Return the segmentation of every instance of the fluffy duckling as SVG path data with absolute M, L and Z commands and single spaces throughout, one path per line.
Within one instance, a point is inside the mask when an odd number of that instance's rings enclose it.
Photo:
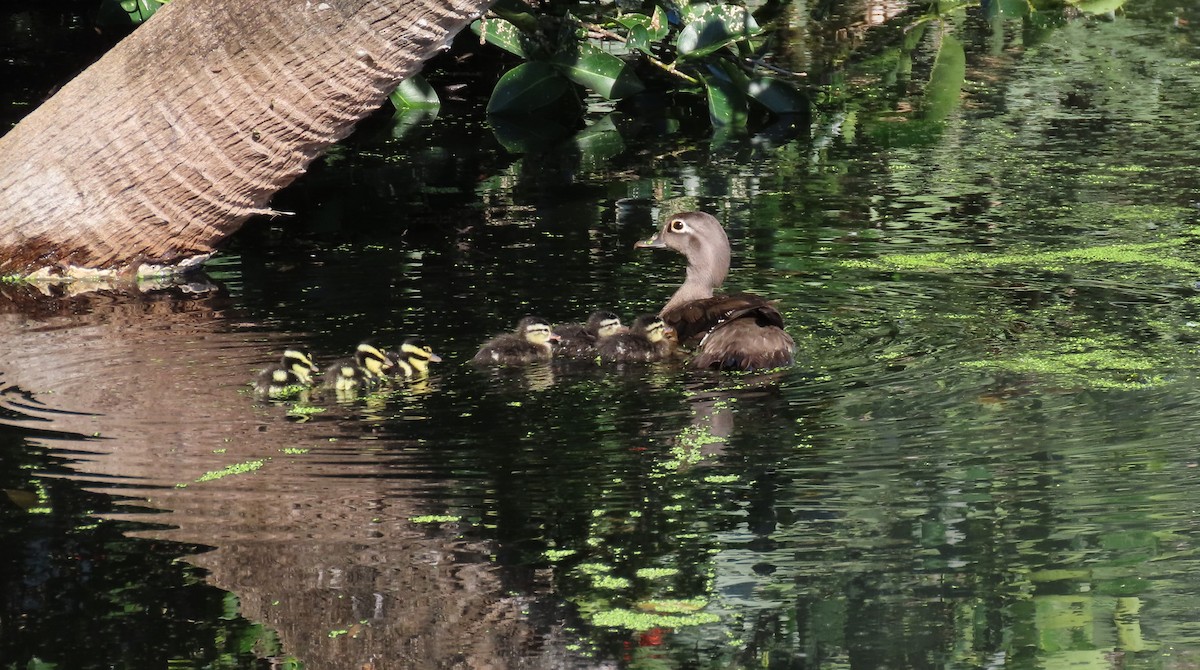
M 527 316 L 520 321 L 513 332 L 500 335 L 486 342 L 472 359 L 471 362 L 478 365 L 523 365 L 539 361 L 549 361 L 552 356 L 552 342 L 559 338 L 553 331 L 548 321 L 539 317 Z
M 339 392 L 352 392 L 362 387 L 372 386 L 386 378 L 387 371 L 391 370 L 395 365 L 389 356 L 371 344 L 365 342 L 358 345 L 353 356 L 336 361 L 326 369 L 324 385 Z
M 554 356 L 566 358 L 591 358 L 596 355 L 598 342 L 612 336 L 625 331 L 618 316 L 610 311 L 599 310 L 592 313 L 585 324 L 567 324 L 555 326 L 554 331 L 560 338 L 554 347 Z
M 637 318 L 627 332 L 614 335 L 601 341 L 597 347 L 599 359 L 606 362 L 655 362 L 665 360 L 673 354 L 673 341 L 668 335 L 669 331 L 662 318 L 654 314 L 644 314 Z
M 298 350 L 289 349 L 284 351 L 280 361 L 269 365 L 260 372 L 255 383 L 255 391 L 259 394 L 274 398 L 289 395 L 298 389 L 311 386 L 313 382 L 312 373 L 318 369 L 308 355 Z
M 395 364 L 394 376 L 408 378 L 422 378 L 428 375 L 429 363 L 442 363 L 442 358 L 434 352 L 430 346 L 418 338 L 408 338 L 402 344 L 399 350 L 394 352 L 388 352 L 388 356 Z

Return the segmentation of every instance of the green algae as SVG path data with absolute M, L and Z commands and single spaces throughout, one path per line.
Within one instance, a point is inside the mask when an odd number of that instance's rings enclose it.
M 229 465 L 219 470 L 209 471 L 205 473 L 195 480 L 195 483 L 201 483 L 221 479 L 228 476 L 235 475 L 244 474 L 255 471 L 261 468 L 265 465 L 265 459 L 257 459 Z
M 419 516 L 410 517 L 409 521 L 413 523 L 421 524 L 452 523 L 461 521 L 463 517 L 455 515 L 421 515 Z
M 675 568 L 640 568 L 635 573 L 638 578 L 649 580 L 663 579 L 677 575 L 680 571 Z
M 1154 373 L 1165 364 L 1156 359 L 1108 346 L 1101 341 L 1089 338 L 1073 338 L 1056 343 L 1055 347 L 1025 352 L 1008 358 L 962 362 L 963 366 L 968 368 L 1002 370 L 1019 374 L 1055 376 L 1068 380 L 1072 385 L 1086 388 L 1135 390 L 1164 384 L 1162 376 Z
M 590 617 L 592 625 L 599 627 L 616 628 L 634 631 L 642 631 L 657 628 L 682 628 L 715 623 L 719 621 L 719 617 L 713 613 L 701 612 L 683 614 L 660 612 L 646 612 L 620 608 L 616 608 L 595 613 Z
M 944 251 L 910 254 L 890 254 L 871 260 L 856 259 L 846 260 L 841 263 L 843 267 L 877 270 L 940 271 L 973 270 L 1006 267 L 1029 267 L 1058 272 L 1069 265 L 1090 264 L 1140 265 L 1194 275 L 1200 273 L 1200 264 L 1168 255 L 1169 250 L 1178 249 L 1193 240 L 1189 237 L 1171 240 L 1147 243 L 1123 243 L 1053 251 L 997 253 L 965 252 L 959 253 Z

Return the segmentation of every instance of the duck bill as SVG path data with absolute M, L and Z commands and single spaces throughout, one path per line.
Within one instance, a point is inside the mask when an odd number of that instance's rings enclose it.
M 661 237 L 661 235 L 656 233 L 653 237 L 647 240 L 637 241 L 634 246 L 634 248 L 645 248 L 656 249 L 667 248 Z
M 436 354 L 430 353 L 427 359 L 430 362 L 439 363 L 443 361 L 442 357 Z

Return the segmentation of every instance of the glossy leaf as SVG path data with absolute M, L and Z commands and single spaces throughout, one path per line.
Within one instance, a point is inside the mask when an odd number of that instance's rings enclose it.
M 711 72 L 706 72 L 699 75 L 706 88 L 711 123 L 716 128 L 741 128 L 747 126 L 748 116 L 748 99 L 744 91 L 727 77 Z
M 537 61 L 522 64 L 504 74 L 499 80 L 490 97 L 487 110 L 491 114 L 521 113 L 544 107 L 557 99 L 568 90 L 569 83 L 552 65 Z
M 524 47 L 525 36 L 514 24 L 506 20 L 498 18 L 487 18 L 474 21 L 470 25 L 470 29 L 489 43 L 522 58 L 527 58 L 528 55 Z
M 758 77 L 749 81 L 747 91 L 751 98 L 775 114 L 799 114 L 808 112 L 808 100 L 802 93 L 788 83 L 778 79 L 767 77 Z
M 669 31 L 669 25 L 667 15 L 661 7 L 656 5 L 654 11 L 650 16 L 634 13 L 624 15 L 618 18 L 617 22 L 631 31 L 638 27 L 645 29 L 648 39 L 654 41 L 661 40 L 666 37 Z
M 496 115 L 489 118 L 488 122 L 497 141 L 510 153 L 519 154 L 546 150 L 559 144 L 573 134 L 571 129 L 552 119 L 514 115 L 504 116 Z
M 436 92 L 419 73 L 402 81 L 396 89 L 390 94 L 389 98 L 396 110 L 417 109 L 436 109 L 440 107 L 440 100 Z
M 930 75 L 930 79 L 925 91 L 922 109 L 925 119 L 935 121 L 944 120 L 960 103 L 961 92 L 965 81 L 966 68 L 964 47 L 961 41 L 949 34 L 941 36 L 941 44 Z
M 1078 10 L 1085 14 L 1095 15 L 1110 14 L 1122 8 L 1125 4 L 1125 0 L 1068 0 L 1068 4 L 1075 6 Z
M 96 20 L 98 25 L 105 26 L 118 26 L 139 25 L 149 19 L 167 0 L 102 0 L 99 6 Z
M 680 58 L 699 58 L 719 50 L 729 45 L 748 38 L 762 31 L 746 8 L 730 5 L 691 5 L 684 13 L 686 24 L 676 41 L 676 45 Z
M 607 161 L 624 152 L 626 148 L 623 138 L 613 122 L 610 114 L 575 135 L 574 140 L 575 146 L 579 154 L 580 166 L 589 170 L 601 169 Z
M 619 99 L 642 91 L 645 87 L 625 62 L 593 45 L 586 43 L 574 43 L 567 49 L 556 54 L 552 62 L 568 79 L 591 90 L 607 99 Z
M 626 39 L 626 44 L 630 49 L 641 51 L 648 54 L 651 54 L 649 32 L 645 26 L 635 25 L 629 29 Z
M 437 108 L 408 108 L 397 111 L 392 120 L 391 137 L 398 139 L 409 138 L 417 135 L 429 128 L 437 118 L 438 114 Z

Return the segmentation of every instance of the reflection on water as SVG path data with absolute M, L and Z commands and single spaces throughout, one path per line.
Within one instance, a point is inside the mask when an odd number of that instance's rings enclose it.
M 1198 653 L 1195 525 L 1198 311 L 1194 246 L 1197 138 L 1187 133 L 1199 89 L 1186 30 L 1162 42 L 1161 18 L 1121 17 L 1016 33 L 965 28 L 971 82 L 961 111 L 908 136 L 893 126 L 923 122 L 902 99 L 891 112 L 843 119 L 842 134 L 791 142 L 771 152 L 734 140 L 707 153 L 649 139 L 638 154 L 564 169 L 577 154 L 511 158 L 360 139 L 286 195 L 301 220 L 251 229 L 209 269 L 215 287 L 33 298 L 24 287 L 3 288 L 0 360 L 0 534 L 4 535 L 0 667 L 271 667 L 702 667 L 1193 667 Z M 566 322 L 603 307 L 628 318 L 662 304 L 681 274 L 677 262 L 632 250 L 664 213 L 687 207 L 719 213 L 736 248 L 730 285 L 777 297 L 800 350 L 797 367 L 768 375 L 712 375 L 661 365 L 608 368 L 584 363 L 489 371 L 464 365 L 479 343 L 529 312 Z M 388 348 L 418 334 L 446 359 L 429 377 L 343 403 L 316 393 L 302 403 L 258 400 L 247 383 L 286 346 L 304 346 L 323 366 L 369 336 Z M 432 147 L 452 146 L 453 118 L 428 129 Z M 1120 68 L 1094 66 L 1101 53 Z

